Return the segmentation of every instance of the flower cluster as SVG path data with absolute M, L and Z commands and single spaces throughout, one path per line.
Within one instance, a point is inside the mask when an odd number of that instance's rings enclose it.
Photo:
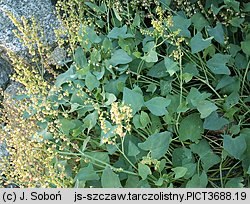
M 156 159 L 154 159 L 148 156 L 145 156 L 145 158 L 144 156 L 140 162 L 141 164 L 150 165 L 148 166 L 153 166 L 155 170 L 159 169 L 160 161 L 159 161 Z
M 117 126 L 115 130 L 115 133 L 121 137 L 124 137 L 126 134 L 126 132 L 130 132 L 131 130 L 130 119 L 131 121 L 132 115 L 132 111 L 131 107 L 124 104 L 119 105 L 117 102 L 115 102 L 111 104 L 110 117 L 111 115 L 111 121 Z
M 47 147 L 41 135 L 37 134 L 38 128 L 36 124 L 37 119 L 35 116 L 29 117 L 24 116 L 26 109 L 31 105 L 29 100 L 15 100 L 8 97 L 3 103 L 4 108 L 1 115 L 1 120 L 7 124 L 0 130 L 1 140 L 6 142 L 8 148 L 9 156 L 3 159 L 1 163 L 2 176 L 6 179 L 5 186 L 9 183 L 14 183 L 20 187 L 49 187 L 52 185 L 59 187 L 67 186 L 67 184 L 64 171 L 58 171 L 58 167 L 55 161 L 59 159 L 59 156 L 56 151 L 55 146 L 51 145 Z
M 102 142 L 105 143 L 112 144 L 114 143 L 117 136 L 121 137 L 119 138 L 124 138 L 128 132 L 132 131 L 131 130 L 131 126 L 130 122 L 132 118 L 132 110 L 130 106 L 124 104 L 120 104 L 117 102 L 112 102 L 110 112 L 104 111 L 99 109 L 99 116 L 100 126 L 104 134 L 106 134 L 110 131 L 112 130 L 112 134 L 114 134 L 114 138 L 103 138 Z M 108 125 L 109 123 L 107 119 L 110 119 L 111 123 L 112 124 Z

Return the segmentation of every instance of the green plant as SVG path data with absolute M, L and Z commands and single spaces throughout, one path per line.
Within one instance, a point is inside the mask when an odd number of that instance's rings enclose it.
M 250 146 L 249 139 L 250 134 L 249 123 L 249 94 L 250 84 L 249 59 L 250 51 L 249 16 L 250 4 L 232 0 L 216 1 L 154 0 L 140 2 L 136 1 L 84 1 L 71 0 L 58 2 L 58 8 L 64 27 L 64 31 L 57 30 L 58 36 L 63 33 L 67 37 L 58 39 L 59 46 L 68 48 L 68 54 L 71 60 L 62 64 L 62 73 L 58 75 L 46 96 L 35 95 L 36 101 L 34 109 L 41 119 L 37 122 L 38 134 L 47 148 L 54 147 L 53 152 L 62 157 L 60 161 L 67 179 L 72 179 L 75 187 L 244 187 L 248 187 L 250 170 L 249 155 Z

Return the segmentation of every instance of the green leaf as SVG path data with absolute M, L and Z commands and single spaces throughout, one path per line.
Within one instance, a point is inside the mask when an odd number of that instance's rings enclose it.
M 189 109 L 187 105 L 187 102 L 183 101 L 182 102 L 178 107 L 176 111 L 178 113 L 184 113 Z
M 170 76 L 174 75 L 179 69 L 179 67 L 177 63 L 170 58 L 169 57 L 165 57 L 164 59 L 164 63 L 168 73 L 170 74 Z
M 162 128 L 163 128 L 161 119 L 159 119 L 161 118 L 150 113 L 151 123 L 151 125 L 148 130 L 152 133 L 151 134 L 155 133 L 159 133 Z
M 41 129 L 42 130 L 37 132 L 38 134 L 38 135 L 42 136 L 44 140 L 53 140 L 53 135 L 49 132 L 48 131 L 48 124 L 47 123 L 43 123 L 42 125 L 41 123 L 41 127 L 39 124 L 39 126 Z
M 245 128 L 243 129 L 242 129 L 240 134 L 245 138 L 246 144 L 247 147 L 245 152 L 244 155 L 244 160 L 242 162 L 242 167 L 243 167 L 245 172 L 250 175 L 250 162 L 249 158 L 250 152 L 250 130 L 249 128 Z
M 235 63 L 236 69 L 246 69 L 247 67 L 248 62 L 247 58 L 248 56 L 244 54 L 238 53 L 237 53 L 235 57 Z
M 149 184 L 147 179 L 145 180 L 140 180 L 137 184 L 137 188 L 150 188 L 151 187 L 150 184 Z
M 113 9 L 115 16 L 117 19 L 117 20 L 122 21 L 122 19 L 119 14 L 119 13 L 114 6 L 113 4 Z
M 113 54 L 110 60 L 110 64 L 114 66 L 116 66 L 120 64 L 127 64 L 132 61 L 132 59 L 124 50 L 120 49 L 118 50 L 116 50 Z
M 191 20 L 189 19 L 187 19 L 179 15 L 175 16 L 174 15 L 172 19 L 173 21 L 173 26 L 171 28 L 172 31 L 177 31 L 179 32 L 178 36 L 189 37 L 191 36 L 189 29 L 188 29 L 191 24 Z
M 172 88 L 172 81 L 170 81 L 160 80 L 160 86 L 161 94 L 160 92 L 161 96 L 165 96 L 169 93 L 171 92 Z
M 108 38 L 115 39 L 124 38 L 122 39 L 129 38 L 130 38 L 134 36 L 131 34 L 127 34 L 127 25 L 124 25 L 124 26 L 120 28 L 116 27 L 115 27 L 111 30 L 107 36 Z
M 134 89 L 132 90 L 125 87 L 123 91 L 123 100 L 125 104 L 130 105 L 131 105 L 131 107 L 133 111 L 132 113 L 133 115 L 140 110 L 141 110 L 142 106 L 144 106 L 144 101 L 142 93 L 139 92 Z
M 146 61 L 148 63 L 153 62 L 157 62 L 158 60 L 158 56 L 156 51 L 155 50 L 155 43 L 154 41 L 150 41 L 146 43 L 143 46 L 144 56 L 140 58 Z
M 239 93 L 235 91 L 230 94 L 230 95 L 226 97 L 225 104 L 224 104 L 226 108 L 230 108 L 235 105 L 238 104 L 238 103 L 240 99 Z
M 140 149 L 151 151 L 151 155 L 153 159 L 158 159 L 165 155 L 165 154 L 167 151 L 172 138 L 172 133 L 165 131 L 166 132 L 158 133 L 154 134 L 147 138 L 146 142 L 140 143 L 138 145 Z
M 85 0 L 84 4 L 85 4 L 93 10 L 93 11 L 98 12 L 105 13 L 105 11 L 103 11 L 100 7 L 93 3 L 89 2 L 86 2 Z
M 188 169 L 185 167 L 176 167 L 171 169 L 173 170 L 171 171 L 174 171 L 175 175 L 174 179 L 178 179 L 183 177 L 187 172 Z
M 250 56 L 250 40 L 246 40 L 241 42 L 241 47 L 243 51 L 245 54 Z
M 244 179 L 241 177 L 235 177 L 237 178 L 232 178 L 226 183 L 225 188 L 243 188 L 244 186 L 243 181 L 244 183 Z
M 127 39 L 119 38 L 118 43 L 119 45 L 123 50 L 127 52 L 127 54 L 131 55 L 132 52 L 130 51 L 133 50 L 134 42 L 135 41 L 131 39 Z
M 154 41 L 150 39 L 150 41 L 145 41 L 147 42 L 143 43 L 143 49 L 142 47 L 143 52 L 147 53 L 148 52 L 152 50 L 155 50 L 155 46 L 156 46 Z
M 229 46 L 229 52 L 232 57 L 235 57 L 237 53 L 241 50 L 241 47 L 239 45 L 230 43 L 228 46 Z
M 235 83 L 235 78 L 227 75 L 224 75 L 218 83 L 215 90 L 218 90 L 225 87 L 226 86 L 233 83 L 234 81 Z
M 244 7 L 243 11 L 246 12 L 250 12 L 250 1 L 249 3 L 245 3 L 244 6 Z
M 203 140 L 200 140 L 198 144 L 191 144 L 190 147 L 193 153 L 200 155 L 198 156 L 202 158 L 203 157 L 207 154 L 211 152 L 211 149 L 209 144 L 205 139 L 201 139 Z
M 91 165 L 90 163 L 87 167 L 81 168 L 75 177 L 74 181 L 75 180 L 79 180 L 80 181 L 85 180 L 83 181 L 95 180 L 99 180 L 99 177 L 94 170 L 92 163 Z
M 97 167 L 104 164 L 102 163 L 106 163 L 109 164 L 110 162 L 109 156 L 107 152 L 86 152 L 84 153 L 92 158 L 94 159 L 90 159 L 90 161 L 92 164 L 98 166 L 95 168 L 99 168 Z M 103 169 L 102 166 L 101 169 Z M 99 162 L 100 161 L 102 162 Z
M 224 0 L 224 3 L 230 8 L 232 8 L 237 12 L 241 11 L 239 10 L 240 4 L 238 1 L 234 0 Z
M 222 6 L 218 8 L 218 5 L 211 4 L 211 9 L 213 13 L 213 14 L 217 15 L 220 11 L 220 10 L 225 7 Z M 212 2 L 215 3 L 217 2 Z
M 180 105 L 180 95 L 178 94 L 169 94 L 168 93 L 167 98 L 171 99 L 171 103 L 170 104 L 167 108 L 167 109 L 169 113 L 170 114 L 165 115 L 165 117 L 169 117 L 172 118 L 171 114 L 172 115 L 175 114 L 179 105 Z
M 117 151 L 117 147 L 115 145 L 111 144 L 106 144 L 106 148 L 109 154 L 112 155 Z
M 128 188 L 136 188 L 139 182 L 139 179 L 141 179 L 137 176 L 132 175 L 128 174 L 128 178 L 126 182 L 126 185 L 123 187 Z
M 104 104 L 108 106 L 109 105 L 110 105 L 117 100 L 116 96 L 114 94 L 106 92 L 105 95 L 105 97 L 107 100 Z
M 77 110 L 80 105 L 81 104 L 75 103 L 71 103 L 71 108 L 69 112 L 70 113 L 71 113 Z
M 85 101 L 88 97 L 87 94 L 83 91 L 82 90 L 78 90 L 76 91 L 72 94 L 70 102 L 71 104 L 75 104 L 84 105 L 84 99 Z
M 140 15 L 137 13 L 136 13 L 134 18 L 133 21 L 132 26 L 135 27 L 139 27 L 140 25 L 140 20 L 141 22 Z
M 216 51 L 214 44 L 211 44 L 210 46 L 205 49 L 202 53 L 203 55 L 203 59 L 206 59 L 208 55 L 209 56 L 212 57 L 212 55 L 213 57 Z
M 230 131 L 232 135 L 238 135 L 240 132 L 240 128 L 241 130 L 240 125 L 232 125 L 229 130 Z
M 224 135 L 223 138 L 223 146 L 224 150 L 225 150 L 232 156 L 237 159 L 241 159 L 245 151 L 247 146 L 246 147 L 246 142 L 244 136 L 241 135 L 234 138 L 232 136 L 228 135 Z
M 230 71 L 228 67 L 226 65 L 231 57 L 230 55 L 225 55 L 218 53 L 216 54 L 212 57 L 212 58 L 207 61 L 207 65 L 210 70 L 215 74 L 221 74 L 230 75 Z
M 160 177 L 157 181 L 154 181 L 155 185 L 159 187 L 163 185 L 164 181 L 164 179 Z
M 230 122 L 226 119 L 222 117 L 218 117 L 218 115 L 216 111 L 212 113 L 207 117 L 205 119 L 203 126 L 204 129 L 213 130 L 213 131 L 220 130 L 226 125 Z
M 140 121 L 140 116 L 137 114 L 133 116 L 133 121 L 132 119 L 133 125 L 134 125 L 136 129 L 143 128 L 143 127 Z
M 58 76 L 57 76 L 55 84 L 55 85 L 58 89 L 61 85 L 65 83 L 73 80 L 76 79 L 76 74 L 75 76 L 74 71 L 72 67 L 70 67 L 67 71 L 63 73 Z
M 83 68 L 87 67 L 88 65 L 87 60 L 82 48 L 80 47 L 78 47 L 75 52 L 74 57 L 75 61 L 77 65 L 80 69 Z
M 93 43 L 100 43 L 102 40 L 96 33 L 94 30 L 94 28 L 90 27 L 87 26 L 86 29 L 86 33 L 89 40 Z
M 186 73 L 187 73 L 193 76 L 198 76 L 199 74 L 199 72 L 196 66 L 196 64 L 192 63 L 189 63 L 185 64 L 185 66 L 183 70 L 184 75 Z
M 161 6 L 165 9 L 167 9 L 171 3 L 171 0 L 160 0 Z
M 173 150 L 172 157 L 172 162 L 174 167 L 182 166 L 186 164 L 192 163 L 194 162 L 194 158 L 192 153 L 191 150 L 185 147 L 179 147 L 181 148 L 176 148 Z
M 149 123 L 151 123 L 150 119 L 147 113 L 143 111 L 142 111 L 140 115 L 140 121 L 144 129 Z
M 211 94 L 209 93 L 203 92 L 205 93 L 200 93 L 198 89 L 192 87 L 187 97 L 187 101 L 189 104 L 190 105 L 195 106 L 193 107 L 198 107 L 196 106 L 200 103 L 199 102 L 203 101 L 207 98 L 211 96 Z
M 220 161 L 220 157 L 212 152 L 211 148 L 210 147 L 208 142 L 204 139 L 202 139 L 198 144 L 194 144 L 190 145 L 192 152 L 198 154 L 201 159 L 202 163 L 203 169 L 207 172 L 209 168 L 210 168 L 216 164 L 218 164 Z
M 190 178 L 196 173 L 197 165 L 196 163 L 186 163 L 188 164 L 184 164 L 183 167 L 186 167 L 188 169 L 184 177 L 185 179 L 189 179 Z
M 140 151 L 136 145 L 131 141 L 129 141 L 128 148 L 128 156 L 134 156 L 134 157 L 140 153 Z
M 221 23 L 219 22 L 217 22 L 216 26 L 213 28 L 209 28 L 207 29 L 210 36 L 213 37 L 214 37 L 214 38 L 218 43 L 223 44 L 224 44 L 224 31 Z
M 167 70 L 166 69 L 164 60 L 161 61 L 156 64 L 148 71 L 147 75 L 153 77 L 157 78 L 161 78 L 167 76 L 168 76 Z
M 59 119 L 59 124 L 62 126 L 60 127 L 65 135 L 69 135 L 70 130 L 71 130 L 75 127 L 75 123 L 71 120 L 67 119 L 62 118 L 64 119 Z
M 203 126 L 202 121 L 200 118 L 199 114 L 195 113 L 191 114 L 186 117 L 181 121 L 179 129 L 179 137 L 181 141 L 183 141 L 190 140 L 194 142 L 198 142 L 201 137 L 202 134 L 204 130 L 203 131 Z
M 109 38 L 104 38 L 103 43 L 102 41 L 103 50 L 106 52 L 112 49 L 113 47 L 111 40 L 107 39 Z
M 152 174 L 150 169 L 147 165 L 140 163 L 138 165 L 138 172 L 139 174 L 142 178 L 144 181 L 146 179 L 148 175 Z
M 190 81 L 191 81 L 191 80 L 193 77 L 194 76 L 188 73 L 183 73 L 183 76 L 182 74 L 184 82 L 187 83 Z
M 152 83 L 153 84 L 149 84 L 147 89 L 146 92 L 149 92 L 154 93 L 155 92 L 157 88 L 156 84 Z
M 150 101 L 145 102 L 145 106 L 149 109 L 151 113 L 157 116 L 162 116 L 166 114 L 167 112 L 166 107 L 171 103 L 171 99 L 167 99 L 162 97 L 155 97 L 149 100 Z
M 202 165 L 205 172 L 206 170 L 206 172 L 212 167 L 217 164 L 221 162 L 221 157 L 220 157 L 214 153 L 212 152 L 210 152 L 208 153 L 202 157 L 201 156 Z
M 195 174 L 190 181 L 187 182 L 186 187 L 187 188 L 206 188 L 206 187 L 208 183 L 208 179 L 206 174 L 204 171 L 199 175 L 200 174 Z
M 109 82 L 108 80 L 104 86 L 105 90 L 105 91 L 113 94 L 117 97 L 119 94 L 119 93 L 123 91 L 126 81 L 128 77 L 128 75 L 124 75 L 126 74 L 119 76 L 119 78 L 117 79 L 110 79 Z
M 122 187 L 122 186 L 120 182 L 119 176 L 113 172 L 111 168 L 108 166 L 107 165 L 103 172 L 101 178 L 101 183 L 103 188 L 118 188 Z
M 95 88 L 99 87 L 100 83 L 93 74 L 90 73 L 92 72 L 88 72 L 86 76 L 85 82 L 87 87 L 89 90 L 90 91 L 91 91 Z
M 156 169 L 158 172 L 162 172 L 165 168 L 166 164 L 166 159 L 161 159 L 159 165 L 157 165 Z
M 209 116 L 212 112 L 216 111 L 218 108 L 215 104 L 209 101 L 205 100 L 203 101 L 198 102 L 197 106 L 197 110 L 201 113 L 201 117 L 200 115 L 201 118 L 205 118 Z
M 84 140 L 81 147 L 81 151 L 84 152 L 86 149 L 87 145 L 90 140 L 91 137 L 89 136 L 85 139 Z
M 191 18 L 192 23 L 193 23 L 195 28 L 199 31 L 201 31 L 204 27 L 209 25 L 209 23 L 203 15 L 199 12 L 195 13 Z
M 244 23 L 245 19 L 243 18 L 237 17 L 233 17 L 230 22 L 231 25 L 235 27 L 241 28 L 242 23 Z
M 210 46 L 212 37 L 205 39 L 202 38 L 202 36 L 201 32 L 199 32 L 191 39 L 190 43 L 191 49 L 192 54 L 197 53 L 201 51 Z
M 154 50 L 150 50 L 149 52 L 142 57 L 142 59 L 149 63 L 152 62 L 157 62 L 158 60 L 158 56 L 156 51 Z
M 86 116 L 83 120 L 84 125 L 83 123 L 84 128 L 87 128 L 88 130 L 88 132 L 96 125 L 98 117 L 98 115 L 97 111 L 95 111 L 91 113 Z

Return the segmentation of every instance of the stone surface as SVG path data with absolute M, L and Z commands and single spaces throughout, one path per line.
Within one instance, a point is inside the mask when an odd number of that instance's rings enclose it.
M 9 81 L 9 75 L 11 74 L 12 70 L 11 65 L 5 60 L 1 58 L 0 59 L 0 87 L 1 89 L 5 89 Z
M 19 90 L 23 90 L 24 88 L 24 86 L 18 82 L 14 81 L 11 81 L 9 85 L 7 87 L 4 92 L 4 96 L 6 97 L 10 96 L 9 97 L 15 96 Z
M 20 56 L 25 57 L 23 58 L 28 59 L 27 49 L 14 34 L 12 31 L 16 29 L 16 28 L 12 22 L 6 14 L 6 10 L 7 11 L 11 12 L 19 21 L 23 15 L 28 19 L 35 17 L 43 30 L 44 30 L 46 38 L 46 42 L 52 46 L 56 39 L 53 30 L 61 25 L 60 24 L 56 17 L 54 13 L 54 6 L 50 0 L 0 0 L 0 88 L 5 89 L 9 81 L 9 76 L 12 71 L 11 66 L 8 62 L 8 58 L 6 54 L 6 50 L 9 50 Z
M 29 19 L 33 16 L 37 19 L 42 28 L 44 29 L 47 41 L 52 44 L 56 40 L 53 32 L 54 28 L 59 26 L 59 22 L 54 14 L 54 8 L 50 0 L 0 0 L 0 48 L 2 47 L 6 49 L 10 49 L 12 51 L 17 52 L 25 50 L 26 48 L 22 46 L 22 43 L 15 36 L 12 31 L 15 27 L 11 21 L 5 13 L 6 10 L 12 12 L 16 18 L 20 20 L 21 16 L 24 16 Z
M 8 150 L 7 152 L 5 143 L 0 143 L 0 161 L 2 157 L 7 156 L 8 156 Z

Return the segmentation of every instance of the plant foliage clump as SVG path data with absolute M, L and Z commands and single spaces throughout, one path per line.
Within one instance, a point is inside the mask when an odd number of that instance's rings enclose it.
M 63 27 L 56 30 L 58 47 L 66 52 L 66 56 L 59 60 L 54 71 L 46 61 L 32 65 L 43 72 L 29 72 L 36 80 L 27 80 L 24 65 L 17 66 L 15 78 L 26 86 L 25 97 L 16 97 L 20 103 L 25 103 L 26 108 L 19 109 L 20 119 L 14 123 L 11 119 L 11 110 L 7 108 L 3 113 L 7 123 L 3 131 L 10 151 L 10 160 L 3 161 L 5 169 L 2 174 L 6 182 L 14 182 L 21 186 L 42 186 L 42 180 L 45 186 L 66 187 L 235 187 L 249 187 L 250 164 L 249 159 L 250 145 L 249 110 L 250 73 L 249 69 L 250 43 L 250 3 L 234 0 L 215 1 L 205 0 L 147 0 L 139 1 L 99 0 L 85 1 L 71 0 L 57 2 L 57 11 Z M 26 145 L 30 152 L 21 166 L 18 162 L 20 157 L 24 157 L 26 150 L 16 147 L 16 142 Z M 18 171 L 11 177 L 10 167 Z M 44 77 L 46 73 L 51 73 L 49 82 Z M 37 88 L 43 88 L 40 92 L 31 85 L 34 81 Z M 45 177 L 41 176 L 41 171 L 33 171 L 42 168 Z M 48 56 L 50 50 L 41 48 Z M 33 176 L 33 172 L 39 172 L 39 176 Z M 22 169 L 27 177 L 20 173 Z M 52 176 L 59 172 L 59 176 Z M 26 126 L 30 127 L 24 132 Z

